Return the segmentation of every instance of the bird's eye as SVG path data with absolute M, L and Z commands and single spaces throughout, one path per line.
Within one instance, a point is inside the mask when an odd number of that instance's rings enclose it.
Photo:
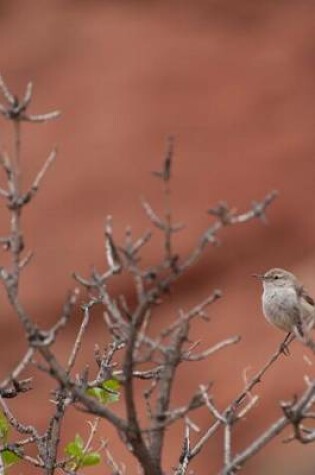
M 279 275 L 275 275 L 274 278 L 275 279 L 279 279 Z

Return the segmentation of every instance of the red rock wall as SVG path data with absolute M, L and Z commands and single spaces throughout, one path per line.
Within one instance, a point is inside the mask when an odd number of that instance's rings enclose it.
M 135 233 L 142 233 L 148 226 L 139 204 L 139 197 L 145 195 L 158 210 L 162 203 L 159 185 L 149 173 L 159 167 L 167 135 L 174 134 L 177 142 L 172 201 L 177 219 L 188 224 L 177 242 L 180 254 L 187 253 L 209 221 L 204 211 L 219 200 L 226 200 L 241 210 L 270 190 L 277 188 L 281 195 L 270 211 L 270 225 L 262 226 L 257 222 L 223 232 L 222 247 L 209 250 L 201 263 L 177 284 L 163 311 L 157 314 L 157 325 L 169 319 L 178 307 L 188 308 L 209 294 L 214 287 L 221 287 L 226 297 L 211 309 L 211 324 L 196 324 L 195 337 L 202 338 L 204 346 L 230 335 L 242 334 L 241 344 L 213 357 L 210 361 L 183 372 L 176 389 L 177 401 L 183 403 L 199 382 L 214 381 L 213 393 L 220 408 L 242 387 L 242 371 L 247 367 L 256 370 L 272 352 L 282 336 L 264 321 L 260 308 L 260 290 L 249 274 L 279 265 L 297 273 L 315 295 L 314 219 L 315 185 L 314 137 L 315 121 L 314 3 L 306 0 L 298 2 L 162 1 L 158 2 L 14 0 L 1 0 L 0 7 L 1 72 L 14 90 L 21 92 L 29 78 L 35 81 L 34 113 L 60 108 L 63 115 L 57 122 L 38 126 L 26 124 L 23 134 L 24 184 L 28 184 L 53 144 L 59 144 L 59 156 L 35 202 L 26 212 L 24 220 L 28 246 L 36 252 L 35 258 L 23 277 L 23 301 L 41 324 L 52 321 L 60 308 L 67 289 L 73 285 L 70 275 L 73 270 L 87 274 L 91 265 L 105 266 L 102 235 L 105 215 L 113 214 L 115 234 L 122 237 L 126 225 L 131 225 Z M 287 399 L 303 387 L 303 375 L 312 371 L 302 358 L 306 351 L 295 344 L 290 358 L 285 358 L 268 374 L 264 383 L 254 391 L 262 396 L 259 406 L 235 430 L 235 450 L 241 448 L 280 414 L 278 399 Z M 281 438 L 247 465 L 244 474 L 313 473 L 315 462 L 312 448 L 292 443 L 289 449 L 281 444 Z M 16 362 L 23 347 L 22 334 L 13 331 L 12 316 L 1 293 L 1 369 L 2 375 Z M 35 408 L 32 393 L 12 403 L 24 422 L 37 422 L 43 426 L 47 417 L 47 382 L 40 379 L 40 397 Z M 222 434 L 204 449 L 194 468 L 199 475 L 215 473 L 220 465 Z M 89 347 L 82 360 L 89 361 L 94 342 L 107 343 L 100 316 L 96 316 L 87 338 Z M 181 443 L 179 426 L 169 432 L 166 453 L 168 471 L 176 461 L 173 457 Z M 113 453 L 131 464 L 111 430 L 104 424 L 104 437 L 110 440 Z M 65 358 L 74 336 L 75 322 L 60 343 L 60 358 Z M 65 441 L 76 430 L 82 431 L 82 418 L 76 414 L 73 422 L 69 422 Z M 159 258 L 161 250 L 157 238 L 146 257 L 153 262 Z M 9 148 L 9 131 L 0 126 L 1 142 Z M 1 234 L 7 231 L 6 214 L 1 214 Z M 207 418 L 196 415 L 196 421 L 206 425 Z M 128 283 L 122 282 L 121 289 L 129 294 Z M 91 473 L 104 473 L 92 468 Z M 128 474 L 137 472 L 129 467 Z

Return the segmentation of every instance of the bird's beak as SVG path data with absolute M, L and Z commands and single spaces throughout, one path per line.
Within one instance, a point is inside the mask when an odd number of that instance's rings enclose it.
M 253 277 L 254 277 L 260 280 L 264 280 L 264 274 L 253 273 L 252 276 Z

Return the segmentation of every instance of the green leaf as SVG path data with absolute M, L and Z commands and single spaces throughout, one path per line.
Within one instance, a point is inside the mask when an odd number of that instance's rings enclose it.
M 12 465 L 20 460 L 21 456 L 20 458 L 17 454 L 10 450 L 5 450 L 1 452 L 1 457 L 6 467 L 7 466 Z
M 81 461 L 80 466 L 84 467 L 85 466 L 90 466 L 99 464 L 101 460 L 101 457 L 99 453 L 95 452 L 91 452 L 85 455 L 84 455 Z
M 105 402 L 107 403 L 111 403 L 119 401 L 120 395 L 119 391 L 121 386 L 120 382 L 118 380 L 114 379 L 110 379 L 103 382 L 102 385 L 106 393 Z
M 87 394 L 92 397 L 96 398 L 99 402 L 103 402 L 103 395 L 104 391 L 102 388 L 96 387 L 94 388 L 88 388 L 86 391 Z
M 120 397 L 119 391 L 120 385 L 119 381 L 115 379 L 104 380 L 100 387 L 96 387 L 87 389 L 87 394 L 91 396 L 96 398 L 97 400 L 103 404 L 108 404 L 113 403 L 118 401 Z
M 84 442 L 82 438 L 79 434 L 76 434 L 74 440 L 68 443 L 65 449 L 66 454 L 70 456 L 71 458 L 67 465 L 72 469 L 76 468 L 80 468 L 94 465 L 99 464 L 101 460 L 100 453 L 91 451 L 91 452 L 84 453 Z M 101 391 L 105 391 L 102 388 Z
M 1 411 L 0 414 L 0 439 L 2 443 L 5 443 L 7 440 L 10 428 L 6 417 L 5 416 Z
M 120 385 L 121 386 L 119 381 L 115 379 L 108 379 L 110 380 L 106 380 L 102 383 L 102 387 L 111 391 L 116 391 L 116 392 L 120 389 Z
M 83 450 L 84 446 L 84 442 L 82 438 L 79 434 L 76 434 L 75 438 L 75 442 L 78 447 L 82 450 Z
M 83 454 L 84 443 L 82 437 L 81 439 L 80 435 L 76 434 L 74 441 L 69 442 L 66 446 L 65 449 L 66 454 L 77 459 L 81 458 Z
M 114 403 L 119 401 L 120 395 L 119 393 L 110 393 L 106 391 L 105 390 L 104 398 L 103 396 L 104 401 L 102 401 L 106 404 Z

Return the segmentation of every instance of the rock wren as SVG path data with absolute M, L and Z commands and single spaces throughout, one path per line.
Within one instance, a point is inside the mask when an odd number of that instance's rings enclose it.
M 279 268 L 274 268 L 263 274 L 253 274 L 262 281 L 263 287 L 262 302 L 263 312 L 268 322 L 285 331 L 293 334 L 300 339 L 306 337 L 308 333 L 314 325 L 315 321 L 315 303 L 297 279 L 294 274 Z

